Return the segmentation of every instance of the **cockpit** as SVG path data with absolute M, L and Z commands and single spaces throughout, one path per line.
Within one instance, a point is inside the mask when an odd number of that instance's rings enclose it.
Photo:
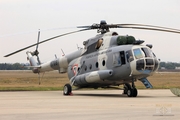
M 135 47 L 131 50 L 126 52 L 127 58 L 129 61 L 129 62 L 133 63 L 136 67 L 136 69 L 138 72 L 149 73 L 157 70 L 159 65 L 159 61 L 157 59 L 155 55 L 151 50 L 149 47 L 143 46 L 141 47 Z

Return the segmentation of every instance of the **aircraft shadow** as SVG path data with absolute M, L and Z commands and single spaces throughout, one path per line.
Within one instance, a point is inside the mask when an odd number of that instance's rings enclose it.
M 125 94 L 100 94 L 90 93 L 86 94 L 82 93 L 83 94 L 78 93 L 74 93 L 76 94 L 73 94 L 73 96 L 81 96 L 94 97 L 107 97 L 112 98 L 110 97 L 115 98 L 117 97 L 118 98 L 155 98 L 152 96 L 141 96 L 133 97 L 129 97 Z
M 117 94 L 96 94 L 90 93 L 92 94 L 74 94 L 74 96 L 85 96 L 98 97 L 127 97 L 127 95 Z

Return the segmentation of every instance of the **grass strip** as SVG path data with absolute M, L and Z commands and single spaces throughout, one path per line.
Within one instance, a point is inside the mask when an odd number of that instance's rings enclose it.
M 33 87 L 0 87 L 0 91 L 56 91 L 61 90 L 64 88 L 62 87 L 37 87 L 31 86 Z

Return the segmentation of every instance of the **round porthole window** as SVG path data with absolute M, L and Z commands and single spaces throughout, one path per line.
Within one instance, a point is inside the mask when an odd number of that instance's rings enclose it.
M 102 63 L 103 66 L 105 66 L 105 60 L 103 60 Z
M 84 66 L 85 72 L 87 70 L 87 66 L 85 64 L 85 68 Z
M 92 68 L 92 64 L 90 64 L 89 67 L 90 71 Z

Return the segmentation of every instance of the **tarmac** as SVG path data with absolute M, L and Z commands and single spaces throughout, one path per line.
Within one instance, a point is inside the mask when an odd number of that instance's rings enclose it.
M 138 97 L 127 97 L 126 95 L 122 95 L 122 90 L 83 90 L 73 91 L 73 94 L 70 96 L 64 96 L 61 91 L 34 91 L 12 92 L 0 92 L 0 120 L 144 120 L 170 120 L 168 119 L 175 120 L 180 120 L 180 97 L 174 96 L 169 89 L 163 90 L 151 90 L 138 90 Z

